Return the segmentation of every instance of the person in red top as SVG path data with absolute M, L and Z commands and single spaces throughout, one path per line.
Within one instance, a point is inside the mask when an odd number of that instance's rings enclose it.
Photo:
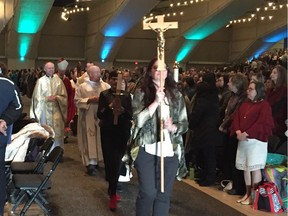
M 252 204 L 251 191 L 252 187 L 258 184 L 262 180 L 261 171 L 265 166 L 266 162 L 267 154 L 268 137 L 272 134 L 272 130 L 274 126 L 271 108 L 268 102 L 264 100 L 265 96 L 265 85 L 261 82 L 252 81 L 249 85 L 247 92 L 248 101 L 243 102 L 235 114 L 231 128 L 231 135 L 237 134 L 238 144 L 235 167 L 239 170 L 244 170 L 244 177 L 246 188 L 246 194 L 236 202 L 246 205 Z

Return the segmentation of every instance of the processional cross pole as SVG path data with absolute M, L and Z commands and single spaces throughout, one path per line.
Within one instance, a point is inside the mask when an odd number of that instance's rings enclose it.
M 178 27 L 178 22 L 164 22 L 164 15 L 158 15 L 157 18 L 157 22 L 153 23 L 151 22 L 153 18 L 144 19 L 143 24 L 143 29 L 146 30 L 152 30 L 156 32 L 157 34 L 157 55 L 158 65 L 157 70 L 161 72 L 160 75 L 160 88 L 162 92 L 164 89 L 164 85 L 162 77 L 162 71 L 166 70 L 165 59 L 165 43 L 164 32 L 168 30 L 169 29 L 177 29 Z M 160 126 L 160 144 L 161 166 L 161 191 L 163 194 L 164 190 L 164 167 L 163 146 L 163 131 L 164 123 L 162 115 L 162 101 L 160 104 L 160 117 L 161 121 Z

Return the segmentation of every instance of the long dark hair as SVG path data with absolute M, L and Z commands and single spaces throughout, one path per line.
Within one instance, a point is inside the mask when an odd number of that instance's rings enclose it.
M 272 82 L 272 87 L 275 88 L 282 86 L 287 86 L 287 69 L 284 67 L 280 65 L 278 65 L 273 69 L 276 69 L 278 74 L 277 80 L 276 83 Z
M 265 96 L 266 91 L 265 86 L 263 82 L 255 81 L 251 81 L 250 84 L 254 83 L 255 85 L 255 89 L 257 93 L 254 99 L 254 101 L 260 101 L 264 99 L 265 99 L 266 94 Z
M 143 79 L 143 82 L 141 88 L 142 92 L 144 92 L 144 106 L 146 107 L 152 103 L 155 99 L 156 89 L 154 85 L 153 80 L 151 74 L 152 68 L 154 64 L 157 60 L 157 58 L 153 58 L 149 63 L 147 67 L 147 71 Z M 165 79 L 164 90 L 167 96 L 172 98 L 172 101 L 174 101 L 175 97 L 174 90 L 177 89 L 176 84 L 176 82 L 174 81 L 172 72 L 167 67 L 167 78 Z

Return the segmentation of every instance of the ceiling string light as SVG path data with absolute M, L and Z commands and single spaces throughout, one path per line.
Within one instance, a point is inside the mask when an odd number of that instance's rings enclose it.
M 273 19 L 273 16 L 270 14 L 268 15 L 264 13 L 269 13 L 270 11 L 274 11 L 283 9 L 285 5 L 285 4 L 283 4 L 276 2 L 269 1 L 268 3 L 263 5 L 262 7 L 257 7 L 254 12 L 250 13 L 244 17 L 240 19 L 231 20 L 226 26 L 226 28 L 228 28 L 233 24 L 241 23 L 250 22 L 253 20 L 255 20 L 259 19 L 260 21 L 271 20 Z M 288 8 L 288 4 L 286 4 L 286 8 L 287 6 Z M 262 12 L 261 14 L 260 16 L 260 12 Z
M 72 3 L 67 5 L 63 7 L 63 10 L 61 14 L 61 19 L 65 20 L 66 21 L 70 21 L 71 19 L 71 15 L 76 13 L 88 11 L 90 10 L 90 7 L 86 6 L 85 7 L 78 4 L 78 2 L 89 2 L 89 0 L 83 0 L 85 1 L 81 0 L 83 1 L 76 0 L 77 3 Z
M 175 7 L 179 7 L 188 6 L 190 3 L 190 5 L 203 2 L 208 0 L 189 0 L 191 1 L 186 1 L 182 2 L 172 3 L 170 4 L 170 8 Z
M 184 7 L 190 6 L 194 4 L 201 3 L 202 3 L 209 0 L 193 0 L 187 1 L 188 0 L 181 2 L 180 1 L 176 3 L 172 3 L 166 8 L 164 9 L 170 10 L 175 8 L 175 9 L 179 10 L 179 8 Z M 152 19 L 157 19 L 157 16 L 160 15 L 164 15 L 164 17 L 182 16 L 184 15 L 184 12 L 182 11 L 178 11 L 163 13 L 163 11 L 159 11 L 155 10 L 155 11 L 151 13 L 147 16 L 144 16 L 143 19 L 151 18 Z M 159 10 L 159 8 L 157 9 Z

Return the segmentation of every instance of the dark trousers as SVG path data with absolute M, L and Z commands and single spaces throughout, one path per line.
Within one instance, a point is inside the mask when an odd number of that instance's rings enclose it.
M 119 172 L 122 158 L 125 152 L 128 138 L 127 133 L 129 134 L 129 129 L 126 133 L 124 132 L 123 134 L 123 128 L 121 131 L 120 126 L 116 125 L 117 126 L 113 125 L 109 126 L 104 126 L 100 128 L 101 137 L 101 141 L 105 170 L 106 180 L 108 181 L 109 185 L 108 192 L 109 190 L 110 195 L 115 195 L 116 193 L 117 185 L 119 176 Z
M 3 215 L 4 213 L 4 208 L 6 201 L 7 196 L 6 191 L 6 184 L 5 167 L 5 155 L 6 147 L 9 136 L 3 136 L 1 133 L 0 136 L 0 215 Z M 8 129 L 7 130 L 8 132 Z
M 136 216 L 147 216 L 151 215 L 151 211 L 153 211 L 153 216 L 168 216 L 169 212 L 170 204 L 170 199 L 177 170 L 179 162 L 176 156 L 164 158 L 164 193 L 161 193 L 160 176 L 160 157 L 146 153 L 144 149 L 141 146 L 136 160 L 135 161 L 135 167 L 137 171 L 139 184 L 139 193 L 136 202 Z
M 224 150 L 224 178 L 233 181 L 233 187 L 237 192 L 237 194 L 245 194 L 246 189 L 245 184 L 244 178 L 243 171 L 239 170 L 236 169 L 235 164 L 237 151 L 238 143 L 236 136 L 233 136 L 225 135 Z
M 216 158 L 215 145 L 212 140 L 210 143 L 205 143 L 208 145 L 202 146 L 199 149 L 199 151 L 197 156 L 201 169 L 202 167 L 200 178 L 199 180 L 203 182 L 204 181 L 211 182 L 211 183 L 215 181 L 216 179 Z

